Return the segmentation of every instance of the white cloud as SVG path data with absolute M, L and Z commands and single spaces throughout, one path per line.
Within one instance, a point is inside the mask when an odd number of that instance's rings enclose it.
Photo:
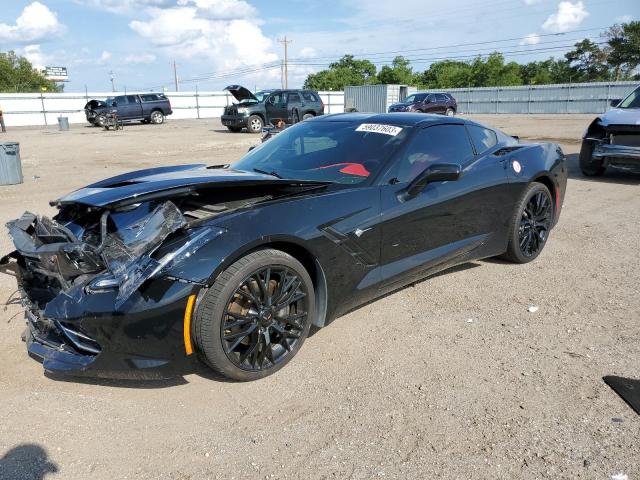
M 152 54 L 142 54 L 138 55 L 128 55 L 125 59 L 125 63 L 130 64 L 148 64 L 152 63 L 156 60 L 156 56 Z
M 317 52 L 316 51 L 313 47 L 305 47 L 300 50 L 299 55 L 302 58 L 310 58 L 315 56 Z
M 109 51 L 103 51 L 98 61 L 98 63 L 102 64 L 106 62 L 110 59 L 111 59 L 112 55 Z
M 51 63 L 51 56 L 47 55 L 41 51 L 41 48 L 39 44 L 30 44 L 16 50 L 17 54 L 26 58 L 32 65 L 35 69 L 42 70 L 47 65 Z
M 52 12 L 48 7 L 37 1 L 35 1 L 24 8 L 21 14 L 16 20 L 15 25 L 9 25 L 4 23 L 0 23 L 0 41 L 11 42 L 32 42 L 45 39 L 61 34 L 64 30 L 64 26 L 58 21 L 56 13 Z
M 615 18 L 615 22 L 618 23 L 627 23 L 633 21 L 633 16 L 628 14 L 626 15 L 622 15 Z
M 136 20 L 129 23 L 131 29 L 173 58 L 201 59 L 205 62 L 209 71 L 227 70 L 247 66 L 254 66 L 276 61 L 279 57 L 270 51 L 274 43 L 264 35 L 253 16 L 253 8 L 243 1 L 237 0 L 181 0 L 183 4 L 192 6 L 182 6 L 165 9 L 151 8 L 146 10 L 150 18 L 146 21 Z M 236 15 L 244 11 L 248 18 L 227 18 L 234 11 Z M 220 8 L 219 12 L 211 11 L 215 4 Z
M 551 14 L 543 24 L 542 29 L 555 33 L 560 33 L 572 30 L 579 26 L 582 22 L 590 14 L 585 8 L 583 1 L 579 1 L 574 4 L 569 1 L 563 1 L 558 4 L 558 9 L 556 13 Z
M 180 6 L 194 6 L 198 9 L 198 13 L 202 16 L 213 19 L 239 19 L 254 16 L 257 12 L 255 8 L 244 0 L 178 0 L 177 3 Z
M 521 45 L 535 45 L 539 43 L 540 41 L 540 37 L 537 33 L 532 33 L 527 35 L 518 43 Z
M 75 0 L 76 3 L 108 11 L 112 13 L 122 14 L 126 14 L 138 12 L 143 9 L 149 7 L 164 7 L 175 3 L 171 0 Z

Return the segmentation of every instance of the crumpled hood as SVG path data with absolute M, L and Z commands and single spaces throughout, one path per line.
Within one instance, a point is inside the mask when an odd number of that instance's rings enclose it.
M 170 167 L 161 167 L 137 171 L 117 176 L 92 184 L 68 194 L 52 202 L 51 206 L 58 206 L 71 203 L 77 203 L 97 207 L 105 207 L 130 204 L 154 198 L 163 198 L 189 192 L 199 188 L 266 185 L 321 185 L 325 182 L 299 180 L 279 179 L 272 176 L 263 174 L 216 167 L 208 167 L 203 164 L 193 164 Z
M 608 111 L 599 117 L 601 125 L 605 127 L 612 125 L 640 125 L 640 109 L 625 109 L 615 108 Z

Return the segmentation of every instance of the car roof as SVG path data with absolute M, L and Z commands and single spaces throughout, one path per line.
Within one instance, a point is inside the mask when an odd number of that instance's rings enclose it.
M 339 113 L 320 116 L 315 118 L 314 121 L 322 121 L 333 122 L 344 121 L 356 123 L 358 122 L 365 123 L 376 123 L 399 126 L 425 126 L 431 124 L 456 124 L 475 123 L 456 117 L 452 117 L 441 115 L 418 113 L 405 112 L 385 113 L 363 113 L 356 112 L 352 113 Z

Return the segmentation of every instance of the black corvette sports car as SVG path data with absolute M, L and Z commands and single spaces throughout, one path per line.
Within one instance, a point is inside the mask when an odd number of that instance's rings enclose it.
M 176 374 L 194 366 L 199 359 L 224 376 L 239 380 L 255 380 L 277 371 L 297 354 L 312 326 L 320 327 L 354 307 L 450 266 L 496 255 L 522 264 L 538 257 L 559 217 L 568 175 L 562 150 L 554 144 L 524 144 L 496 130 L 468 120 L 412 113 L 376 114 L 332 114 L 296 124 L 251 151 L 231 167 L 188 165 L 155 168 L 121 175 L 84 187 L 51 203 L 60 210 L 52 219 L 28 213 L 7 224 L 16 249 L 0 260 L 0 269 L 16 276 L 27 318 L 27 349 L 49 372 L 116 377 Z

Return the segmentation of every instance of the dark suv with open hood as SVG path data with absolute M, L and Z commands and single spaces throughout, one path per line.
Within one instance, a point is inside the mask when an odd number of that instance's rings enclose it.
M 312 117 L 324 114 L 324 105 L 317 92 L 310 90 L 267 90 L 253 93 L 243 86 L 237 85 L 230 85 L 224 89 L 228 91 L 240 102 L 226 107 L 221 118 L 222 124 L 233 132 L 238 132 L 245 128 L 251 133 L 260 133 L 264 125 L 274 124 L 281 120 L 288 124 L 293 124 Z
M 389 112 L 418 112 L 434 114 L 443 114 L 449 116 L 454 116 L 457 111 L 457 103 L 451 94 L 447 93 L 433 92 L 417 92 L 406 97 L 404 101 L 393 104 L 389 107 Z

